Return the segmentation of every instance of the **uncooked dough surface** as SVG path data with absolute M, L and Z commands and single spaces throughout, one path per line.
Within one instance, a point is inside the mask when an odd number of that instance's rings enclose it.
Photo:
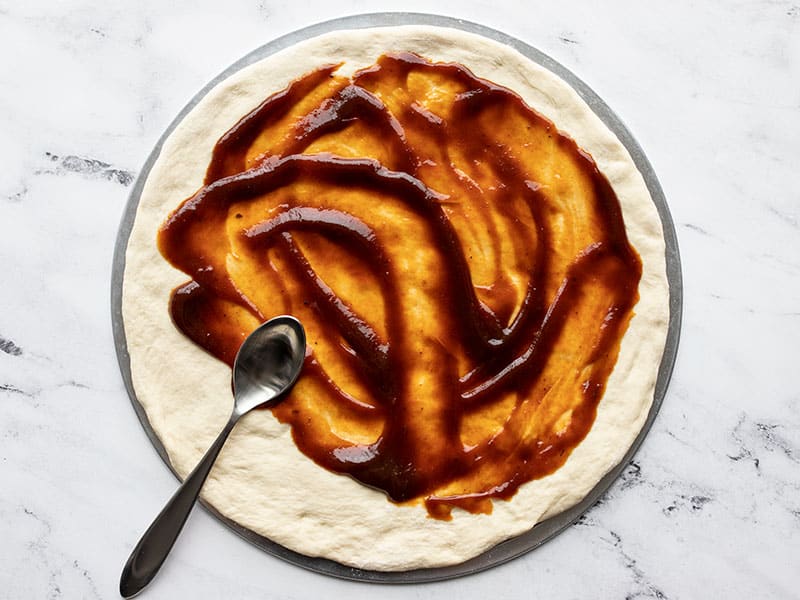
M 661 222 L 643 179 L 624 147 L 568 84 L 511 48 L 479 36 L 452 29 L 410 26 L 334 32 L 302 42 L 238 71 L 206 94 L 168 137 L 144 185 L 127 249 L 123 293 L 123 316 L 135 392 L 178 474 L 186 476 L 226 422 L 231 408 L 229 368 L 193 344 L 172 325 L 167 308 L 171 290 L 187 281 L 185 274 L 172 268 L 157 251 L 155 234 L 168 213 L 200 187 L 215 143 L 231 126 L 271 94 L 320 65 L 346 61 L 341 70 L 348 73 L 369 65 L 386 52 L 414 52 L 433 61 L 458 62 L 480 77 L 511 89 L 589 152 L 611 184 L 620 202 L 629 241 L 639 254 L 643 267 L 637 305 L 591 430 L 557 472 L 522 486 L 510 501 L 495 501 L 490 516 L 454 510 L 452 521 L 433 520 L 421 506 L 391 504 L 384 494 L 317 466 L 296 449 L 288 427 L 277 422 L 267 410 L 251 413 L 237 426 L 221 454 L 204 489 L 203 497 L 227 518 L 294 551 L 365 569 L 395 571 L 455 564 L 475 556 L 503 540 L 525 532 L 533 525 L 576 504 L 620 461 L 640 431 L 650 409 L 667 332 L 668 293 Z

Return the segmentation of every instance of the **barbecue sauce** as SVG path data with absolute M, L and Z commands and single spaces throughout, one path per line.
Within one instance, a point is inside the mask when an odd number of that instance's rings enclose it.
M 461 65 L 437 63 L 406 53 L 389 55 L 349 77 L 337 75 L 338 65 L 327 65 L 305 75 L 246 115 L 217 142 L 203 186 L 168 217 L 157 236 L 162 255 L 192 279 L 172 293 L 170 308 L 176 327 L 217 358 L 231 364 L 242 339 L 261 321 L 288 312 L 305 322 L 309 343 L 304 372 L 289 397 L 272 411 L 291 428 L 296 446 L 319 465 L 384 491 L 393 502 L 422 502 L 433 518 L 450 519 L 453 507 L 490 514 L 492 499 L 510 499 L 522 484 L 556 471 L 589 431 L 637 299 L 642 262 L 627 240 L 618 199 L 591 157 L 512 91 L 478 78 Z

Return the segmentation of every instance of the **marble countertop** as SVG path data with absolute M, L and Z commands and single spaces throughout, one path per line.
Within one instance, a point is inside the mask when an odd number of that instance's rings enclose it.
M 539 3 L 466 1 L 437 3 L 436 12 L 484 24 L 516 37 L 554 57 L 590 85 L 629 125 L 656 169 L 675 220 L 683 263 L 685 313 L 677 365 L 663 407 L 641 450 L 612 488 L 580 521 L 541 548 L 503 566 L 459 580 L 416 586 L 375 586 L 331 579 L 285 564 L 241 540 L 202 510 L 196 510 L 164 569 L 143 597 L 152 598 L 398 598 L 800 598 L 800 393 L 795 382 L 800 355 L 800 7 L 796 0 L 679 2 Z M 177 485 L 151 446 L 128 400 L 116 361 L 109 309 L 111 265 L 117 229 L 132 183 L 163 129 L 206 82 L 247 52 L 276 37 L 316 22 L 362 12 L 396 11 L 431 12 L 430 2 L 302 2 L 238 0 L 159 3 L 85 0 L 18 2 L 0 0 L 0 308 L 0 598 L 116 598 L 120 569 L 142 531 Z

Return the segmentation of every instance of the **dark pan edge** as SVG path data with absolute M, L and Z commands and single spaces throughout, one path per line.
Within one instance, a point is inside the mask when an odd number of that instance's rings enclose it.
M 292 551 L 235 523 L 203 501 L 204 508 L 243 538 L 269 553 L 297 566 L 322 574 L 355 581 L 379 583 L 419 583 L 439 581 L 476 573 L 509 561 L 536 548 L 571 525 L 606 492 L 636 454 L 657 415 L 666 393 L 678 350 L 682 313 L 682 276 L 677 236 L 664 194 L 653 169 L 641 148 L 618 116 L 579 78 L 547 55 L 515 38 L 484 26 L 455 18 L 419 13 L 375 13 L 345 17 L 313 25 L 282 36 L 253 51 L 226 69 L 205 86 L 183 109 L 164 132 L 146 161 L 132 189 L 122 216 L 113 256 L 111 290 L 111 312 L 114 341 L 123 381 L 137 416 L 159 455 L 176 476 L 165 449 L 154 432 L 136 396 L 131 377 L 130 363 L 122 314 L 122 289 L 127 245 L 144 183 L 167 138 L 193 107 L 217 84 L 239 70 L 298 42 L 335 30 L 401 25 L 430 25 L 454 28 L 484 36 L 514 48 L 530 59 L 555 73 L 571 85 L 627 148 L 646 183 L 661 219 L 666 247 L 666 267 L 670 293 L 670 314 L 666 344 L 658 375 L 653 403 L 642 430 L 620 463 L 608 472 L 585 498 L 574 507 L 538 524 L 526 533 L 501 543 L 469 561 L 446 567 L 399 572 L 385 572 L 356 569 L 326 559 L 310 557 Z

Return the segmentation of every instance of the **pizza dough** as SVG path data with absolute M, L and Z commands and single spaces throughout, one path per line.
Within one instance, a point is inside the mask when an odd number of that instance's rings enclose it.
M 326 558 L 358 568 L 392 571 L 457 564 L 578 503 L 624 455 L 636 437 L 648 415 L 667 332 L 668 292 L 661 221 L 644 182 L 624 147 L 570 86 L 551 73 L 503 44 L 453 29 L 409 26 L 334 32 L 302 42 L 240 70 L 207 93 L 168 137 L 145 183 L 127 247 L 122 309 L 134 388 L 152 426 L 181 477 L 188 474 L 226 422 L 231 408 L 229 368 L 186 339 L 171 323 L 167 309 L 171 290 L 186 281 L 186 275 L 170 267 L 155 247 L 156 231 L 170 211 L 200 188 L 214 145 L 221 135 L 268 96 L 319 65 L 346 61 L 341 71 L 348 73 L 373 63 L 381 53 L 409 50 L 433 61 L 457 62 L 468 67 L 475 75 L 516 91 L 531 107 L 555 123 L 592 156 L 613 187 L 622 208 L 628 239 L 643 261 L 640 297 L 590 432 L 557 472 L 524 485 L 510 501 L 495 501 L 491 516 L 454 510 L 452 522 L 431 519 L 423 508 L 390 503 L 384 494 L 317 466 L 297 450 L 288 427 L 277 422 L 267 410 L 249 414 L 234 430 L 204 488 L 203 497 L 222 514 L 249 529 L 299 553 Z

